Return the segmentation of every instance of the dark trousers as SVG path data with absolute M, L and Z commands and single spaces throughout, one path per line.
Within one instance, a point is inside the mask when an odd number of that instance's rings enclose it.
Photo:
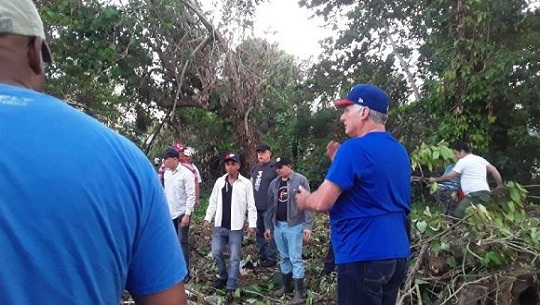
M 330 240 L 328 244 L 327 254 L 325 258 L 324 263 L 323 272 L 326 273 L 330 273 L 334 271 L 336 266 L 335 264 L 335 260 L 332 243 Z
M 338 264 L 338 305 L 395 305 L 400 286 L 406 277 L 408 268 L 408 258 L 359 262 L 343 264 Z
M 491 196 L 489 191 L 480 191 L 476 192 L 472 192 L 466 195 L 466 197 L 459 203 L 458 207 L 454 210 L 453 215 L 458 218 L 463 218 L 465 215 L 465 211 L 467 207 L 478 204 L 487 205 L 491 202 Z
M 184 216 L 184 214 L 183 214 L 178 217 L 179 218 L 173 219 L 173 223 L 178 236 L 179 241 L 182 249 L 183 255 L 186 265 L 186 267 L 188 271 L 188 277 L 190 273 L 189 270 L 189 259 L 190 255 L 189 234 L 190 223 L 185 227 L 180 226 L 181 221 Z
M 261 261 L 265 261 L 267 260 L 276 262 L 277 258 L 277 248 L 273 237 L 269 242 L 265 240 L 264 235 L 265 229 L 264 222 L 264 218 L 266 214 L 266 210 L 259 210 L 258 208 L 257 212 L 256 235 L 256 239 L 258 251 L 258 256 Z

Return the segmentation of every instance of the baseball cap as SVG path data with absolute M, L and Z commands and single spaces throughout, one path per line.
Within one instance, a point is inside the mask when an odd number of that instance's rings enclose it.
M 268 145 L 264 144 L 261 145 L 257 147 L 256 152 L 260 152 L 271 151 L 271 149 Z
M 172 158 L 179 158 L 179 152 L 176 150 L 172 148 L 168 148 L 163 155 L 163 159 Z
M 235 162 L 240 163 L 240 158 L 238 154 L 233 153 L 229 153 L 225 156 L 224 160 L 225 162 L 230 161 L 231 161 Z
M 176 143 L 172 145 L 171 148 L 172 149 L 176 150 L 178 152 L 185 152 L 183 151 L 187 148 L 181 143 Z
M 386 93 L 382 90 L 376 86 L 369 84 L 358 84 L 353 86 L 345 99 L 340 99 L 335 101 L 334 104 L 337 107 L 344 107 L 355 104 L 368 107 L 371 109 L 381 113 L 386 114 L 388 110 L 388 97 Z
M 7 34 L 13 34 L 32 37 L 38 37 L 43 40 L 42 49 L 42 56 L 44 61 L 48 63 L 52 63 L 52 56 L 48 45 L 47 44 L 43 24 L 37 9 L 32 0 L 0 0 L 0 33 Z
M 195 149 L 191 147 L 186 147 L 184 150 L 184 155 L 189 156 L 187 157 L 192 157 L 195 153 Z
M 291 164 L 289 159 L 286 157 L 278 157 L 275 161 L 275 166 L 276 168 L 280 168 L 282 166 L 289 165 Z

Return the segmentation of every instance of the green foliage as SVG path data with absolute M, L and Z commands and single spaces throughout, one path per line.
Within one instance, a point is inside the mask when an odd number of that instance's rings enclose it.
M 443 141 L 450 143 L 461 141 L 467 142 L 480 154 L 485 156 L 499 168 L 506 179 L 514 179 L 527 183 L 539 179 L 535 171 L 539 167 L 540 141 L 538 130 L 540 118 L 537 105 L 540 80 L 540 53 L 532 51 L 540 48 L 540 19 L 537 7 L 524 0 L 490 0 L 486 1 L 462 0 L 451 2 L 414 0 L 396 1 L 303 0 L 300 4 L 312 9 L 314 13 L 325 18 L 331 27 L 339 29 L 338 34 L 325 40 L 323 45 L 325 49 L 320 62 L 314 67 L 311 87 L 326 101 L 355 82 L 372 82 L 387 90 L 390 95 L 393 108 L 390 114 L 389 127 L 408 149 L 413 150 L 423 143 L 434 144 Z M 420 86 L 418 95 L 410 96 L 415 86 Z
M 422 166 L 425 166 L 431 172 L 435 168 L 448 165 L 454 163 L 454 157 L 452 151 L 445 142 L 441 142 L 434 146 L 429 146 L 424 143 L 410 154 L 411 162 L 413 171 L 418 169 Z
M 413 225 L 413 235 L 414 261 L 426 259 L 426 264 L 416 275 L 412 281 L 423 291 L 436 292 L 422 294 L 422 301 L 428 303 L 439 303 L 452 300 L 457 297 L 453 292 L 468 281 L 467 277 L 477 279 L 485 277 L 484 285 L 493 286 L 494 293 L 503 295 L 508 292 L 497 289 L 505 273 L 513 272 L 514 267 L 520 270 L 537 270 L 540 266 L 540 221 L 536 216 L 540 211 L 538 206 L 528 204 L 525 200 L 527 191 L 517 183 L 509 181 L 504 188 L 494 192 L 492 202 L 486 206 L 478 205 L 469 207 L 464 218 L 460 220 L 454 220 L 425 204 L 415 204 L 411 217 Z M 440 287 L 440 279 L 445 279 L 446 286 Z M 426 245 L 427 252 L 419 251 Z

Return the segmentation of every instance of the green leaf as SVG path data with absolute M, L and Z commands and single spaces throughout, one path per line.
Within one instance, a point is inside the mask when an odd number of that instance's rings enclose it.
M 425 221 L 420 221 L 422 222 L 417 222 L 416 225 L 417 228 L 421 233 L 425 233 L 426 230 L 428 225 L 427 224 Z
M 490 251 L 485 254 L 484 259 L 482 262 L 483 265 L 487 267 L 488 266 L 491 264 L 493 264 L 498 267 L 502 266 L 503 262 L 503 258 L 496 252 L 494 251 Z
M 456 258 L 453 256 L 451 256 L 446 259 L 447 264 L 452 268 L 456 268 L 458 265 Z
M 430 186 L 430 194 L 435 194 L 433 193 L 437 192 L 438 187 L 438 183 L 432 183 Z
M 510 189 L 510 197 L 512 200 L 512 201 L 516 202 L 520 202 L 520 195 L 518 191 L 517 190 L 518 189 L 513 189 Z
M 426 206 L 424 210 L 423 209 L 423 214 L 429 217 L 432 217 L 432 214 L 429 207 L 430 206 Z

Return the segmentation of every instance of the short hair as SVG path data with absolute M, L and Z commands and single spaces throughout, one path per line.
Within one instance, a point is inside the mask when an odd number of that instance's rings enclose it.
M 451 149 L 458 151 L 463 151 L 467 153 L 470 153 L 470 148 L 466 143 L 460 142 L 455 142 L 451 147 Z
M 388 118 L 388 115 L 384 113 L 379 112 L 372 109 L 370 109 L 369 114 L 369 116 L 374 123 L 385 124 Z
M 355 111 L 359 111 L 364 108 L 368 108 L 369 110 L 369 117 L 374 123 L 385 124 L 388 118 L 388 115 L 384 113 L 379 112 L 368 107 L 357 104 L 353 104 L 353 107 Z

